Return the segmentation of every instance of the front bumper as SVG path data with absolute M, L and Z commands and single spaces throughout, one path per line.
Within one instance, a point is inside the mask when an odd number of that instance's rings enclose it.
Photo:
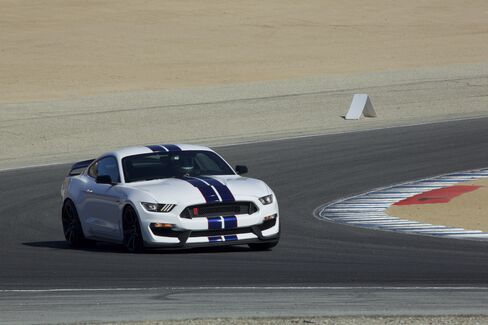
M 142 206 L 137 208 L 140 217 L 141 229 L 146 247 L 189 247 L 235 245 L 252 243 L 275 242 L 279 240 L 280 228 L 280 224 L 278 206 L 276 202 L 266 206 L 254 202 L 260 206 L 258 211 L 248 215 L 197 217 L 189 219 L 180 217 L 182 209 L 176 209 L 170 213 L 155 213 L 146 211 Z M 173 225 L 171 228 L 156 228 L 154 223 L 165 223 Z M 269 220 L 269 216 L 275 216 L 275 218 Z

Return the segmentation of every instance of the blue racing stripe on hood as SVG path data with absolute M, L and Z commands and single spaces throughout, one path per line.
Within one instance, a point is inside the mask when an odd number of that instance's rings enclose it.
M 201 176 L 197 178 L 199 178 L 203 180 L 211 185 L 217 190 L 219 194 L 222 199 L 222 202 L 235 202 L 235 199 L 233 195 L 228 187 L 217 180 L 210 177 L 205 176 Z
M 215 192 L 212 187 L 204 183 L 202 180 L 194 178 L 183 178 L 183 180 L 188 182 L 197 188 L 198 188 L 201 193 L 205 199 L 207 203 L 213 203 L 220 202 L 219 198 Z

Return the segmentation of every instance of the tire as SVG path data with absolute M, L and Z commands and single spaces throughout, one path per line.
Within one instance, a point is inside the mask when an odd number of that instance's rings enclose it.
M 84 235 L 83 231 L 76 208 L 74 204 L 71 200 L 66 200 L 63 205 L 62 212 L 62 220 L 64 235 L 68 243 L 71 247 L 76 248 L 82 247 L 88 243 Z
M 278 244 L 278 241 L 273 241 L 275 242 L 256 243 L 252 243 L 248 244 L 248 245 L 251 250 L 260 251 L 270 250 Z
M 123 217 L 124 244 L 128 252 L 133 253 L 140 253 L 144 251 L 144 244 L 139 222 L 137 215 L 135 211 L 131 206 L 127 206 L 124 210 Z

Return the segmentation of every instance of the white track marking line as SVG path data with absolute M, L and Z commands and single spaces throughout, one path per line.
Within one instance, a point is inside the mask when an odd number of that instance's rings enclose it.
M 401 230 L 405 229 L 411 231 L 416 231 L 417 229 L 422 230 L 429 229 L 432 231 L 436 229 L 441 229 L 444 227 L 442 226 L 437 226 L 429 224 L 413 224 L 411 225 L 400 225 L 391 227 L 391 229 L 397 229 Z
M 342 215 L 345 216 L 359 216 L 357 217 L 366 216 L 382 216 L 385 214 L 381 213 L 387 209 L 385 208 L 381 209 L 371 210 L 364 211 L 364 213 L 362 213 L 361 209 L 349 209 L 326 211 L 327 215 L 338 216 Z
M 380 211 L 384 211 L 384 209 L 382 208 L 369 208 L 365 209 L 361 208 L 332 208 L 327 211 L 339 211 L 337 212 L 344 211 L 354 211 L 363 212 L 361 211 L 369 212 Z
M 383 207 L 384 205 L 388 205 L 388 203 L 384 202 L 378 202 L 366 203 L 347 202 L 343 203 L 340 203 L 334 206 L 345 207 L 372 207 L 370 208 L 379 207 Z
M 464 228 L 452 228 L 446 227 L 444 228 L 443 228 L 435 230 L 429 229 L 425 229 L 415 230 L 415 232 L 430 233 L 439 233 L 439 234 L 443 233 L 447 233 L 451 232 L 451 233 L 455 232 L 459 232 L 464 230 Z
M 69 161 L 67 162 L 59 162 L 53 163 L 39 164 L 27 165 L 29 166 L 16 167 L 0 169 L 0 172 L 4 172 L 20 170 L 32 168 L 48 167 L 55 166 L 59 166 L 67 164 L 74 163 Z
M 370 220 L 385 219 L 391 218 L 392 219 L 401 219 L 397 217 L 390 217 L 387 215 L 363 215 L 355 214 L 347 215 L 349 214 L 332 215 L 328 214 L 327 218 L 334 219 L 346 219 L 344 220 L 351 219 L 366 219 Z
M 406 197 L 409 193 L 397 193 L 385 192 L 388 190 L 383 189 L 377 192 L 367 193 L 366 195 L 362 196 L 359 197 L 365 197 L 386 198 Z
M 411 189 L 402 189 L 404 190 L 398 189 L 394 189 L 390 190 L 377 193 L 379 194 L 387 194 L 398 195 L 414 194 L 423 193 L 419 191 Z M 412 195 L 408 195 L 410 196 Z
M 349 209 L 353 208 L 366 209 L 376 209 L 376 208 L 380 209 L 384 209 L 390 206 L 392 204 L 380 204 L 362 205 L 355 204 L 347 205 L 345 204 L 335 208 L 338 209 Z
M 432 231 L 431 234 L 433 234 L 441 236 L 456 236 L 475 235 L 481 235 L 484 233 L 481 231 L 471 231 L 467 230 L 451 231 L 444 231 L 441 230 L 437 231 Z M 431 232 L 426 232 L 429 233 Z
M 342 207 L 381 207 L 389 204 L 389 202 L 385 202 L 381 200 L 382 201 L 375 201 L 367 203 L 368 202 L 357 202 L 353 201 L 349 202 L 342 202 L 335 205 L 337 208 L 337 206 Z
M 433 185 L 432 186 L 436 185 L 435 186 L 434 188 L 438 188 L 436 189 L 442 188 L 446 186 L 446 183 L 441 183 L 438 182 L 434 183 L 428 183 Z M 454 184 L 456 183 L 451 183 Z
M 418 222 L 414 222 L 405 220 L 405 221 L 400 220 L 396 221 L 386 221 L 383 220 L 379 221 L 364 221 L 360 222 L 354 221 L 345 222 L 349 224 L 367 225 L 388 226 L 393 225 L 412 224 L 418 224 Z
M 420 291 L 428 290 L 435 291 L 487 291 L 488 287 L 482 286 L 478 287 L 474 286 L 390 286 L 275 286 L 228 286 L 211 286 L 207 287 L 148 287 L 126 288 L 61 288 L 39 289 L 0 289 L 0 293 L 40 293 L 87 292 L 110 292 L 125 291 L 129 292 L 138 291 L 158 291 L 162 290 L 173 291 L 179 290 L 186 291 L 196 290 L 201 291 L 212 290 L 216 291 L 227 290 L 243 291 L 260 290 L 276 291 L 285 290 L 335 290 L 339 291 L 346 290 L 380 290 L 407 291 L 411 290 Z
M 352 221 L 357 220 L 401 220 L 401 219 L 397 217 L 381 216 L 335 216 L 337 217 L 332 216 L 328 216 L 329 219 L 338 220 L 342 220 L 346 221 L 348 220 Z
M 451 235 L 446 235 L 446 237 L 450 237 L 471 238 L 488 238 L 488 234 L 482 233 L 478 234 L 467 234 L 457 235 L 449 234 Z
M 377 219 L 387 218 L 400 219 L 400 218 L 395 217 L 391 217 L 385 214 L 385 215 L 380 214 L 376 215 L 353 214 L 346 214 L 330 215 L 331 214 L 327 215 L 327 218 L 334 219 L 340 219 L 338 218 L 345 219 L 365 219 L 369 218 L 370 220 Z
M 366 218 L 362 217 L 336 217 L 338 218 L 334 218 L 334 220 L 358 221 L 367 220 L 400 220 L 400 218 L 394 217 L 372 217 Z
M 451 231 L 439 232 L 444 235 L 444 234 L 449 235 L 468 235 L 479 234 L 483 234 L 483 232 L 479 230 L 475 231 L 477 230 L 470 231 L 472 230 L 465 230 L 461 231 Z
M 397 217 L 393 217 L 385 214 L 374 214 L 376 215 L 370 214 L 342 214 L 332 215 L 328 214 L 324 217 L 326 218 L 333 219 L 345 218 L 343 219 L 366 219 L 370 220 L 385 219 L 391 218 L 396 220 L 397 219 L 401 219 Z
M 387 216 L 387 215 L 384 211 L 386 210 L 384 209 L 381 211 L 353 211 L 349 212 L 341 210 L 339 211 L 332 211 L 326 210 L 329 216 L 330 215 L 340 215 L 347 216 L 345 215 L 356 216 Z
M 351 201 L 355 203 L 371 202 L 375 202 L 375 201 L 388 203 L 393 202 L 397 202 L 398 200 L 397 198 L 393 198 L 389 199 L 385 198 L 378 198 L 372 197 L 374 198 L 360 199 L 355 199 Z

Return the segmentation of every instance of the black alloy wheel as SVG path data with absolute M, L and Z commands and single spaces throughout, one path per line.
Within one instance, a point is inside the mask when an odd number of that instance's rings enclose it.
M 124 244 L 127 250 L 132 253 L 141 253 L 144 249 L 144 245 L 137 214 L 131 206 L 129 206 L 124 209 L 123 216 L 123 224 L 124 240 Z
M 76 208 L 74 204 L 71 200 L 66 200 L 63 205 L 62 212 L 62 220 L 64 235 L 68 244 L 72 247 L 81 247 L 87 243 L 87 241 L 83 233 L 82 227 L 79 218 Z

